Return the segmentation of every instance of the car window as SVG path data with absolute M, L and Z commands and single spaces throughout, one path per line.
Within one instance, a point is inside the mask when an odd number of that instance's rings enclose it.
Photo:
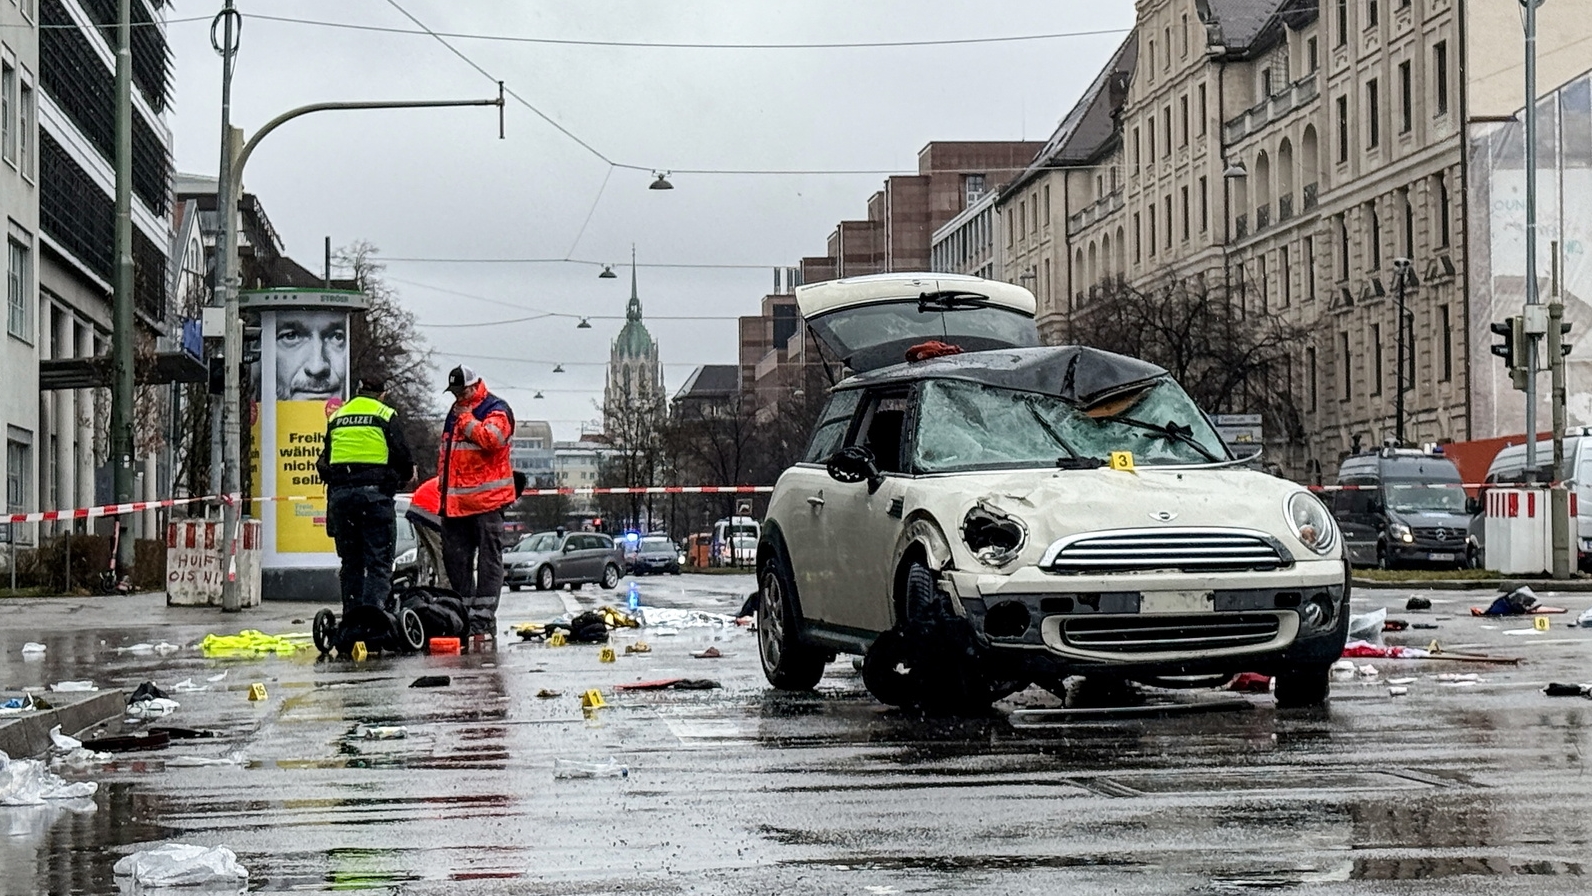
M 614 542 L 609 536 L 603 535 L 588 536 L 592 539 L 591 547 L 597 549 L 612 550 L 614 546 Z
M 822 463 L 840 447 L 862 394 L 860 390 L 846 390 L 832 395 L 821 416 L 803 460 L 809 463 Z
M 862 423 L 853 439 L 849 443 L 865 447 L 873 453 L 878 468 L 883 472 L 901 472 L 904 468 L 902 462 L 902 452 L 911 396 L 899 392 L 871 395 Z
M 917 417 L 917 434 L 913 450 L 915 467 L 923 472 L 1053 466 L 1061 459 L 1074 456 L 1105 461 L 1113 451 L 1131 452 L 1137 465 L 1202 464 L 1230 458 L 1218 435 L 1184 391 L 1172 380 L 1164 378 L 1136 392 L 1113 400 L 1107 407 L 1083 410 L 1055 396 L 952 380 L 932 380 L 923 385 Z
M 1360 515 L 1368 512 L 1371 499 L 1375 496 L 1378 480 L 1372 477 L 1351 477 L 1341 481 L 1340 485 L 1345 486 L 1335 495 L 1333 509 L 1335 514 Z
M 515 552 L 536 553 L 542 553 L 559 550 L 560 538 L 556 533 L 537 533 L 526 536 L 519 541 L 514 548 Z

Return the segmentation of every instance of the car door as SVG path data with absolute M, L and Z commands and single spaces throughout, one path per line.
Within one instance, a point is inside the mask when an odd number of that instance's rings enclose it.
M 820 620 L 828 594 L 838 587 L 843 577 L 827 553 L 825 531 L 829 518 L 825 504 L 832 493 L 843 486 L 828 476 L 823 462 L 844 444 L 861 398 L 861 390 L 846 390 L 833 393 L 820 417 L 802 460 L 781 474 L 768 513 L 768 519 L 777 524 L 805 620 Z
M 607 564 L 614 563 L 623 568 L 623 560 L 616 560 L 616 554 L 623 554 L 616 548 L 616 544 L 610 536 L 600 534 L 591 536 L 593 549 L 589 575 L 592 581 L 600 582 Z
M 559 550 L 551 560 L 557 578 L 560 583 L 564 583 L 580 579 L 580 558 L 581 540 L 583 536 L 578 533 L 566 533 L 563 537 Z
M 914 419 L 912 390 L 898 387 L 865 394 L 858 424 L 851 432 L 847 443 L 870 449 L 884 479 L 872 494 L 867 483 L 832 483 L 824 509 L 826 548 L 831 563 L 843 573 L 825 603 L 823 621 L 839 628 L 868 632 L 882 632 L 892 625 L 894 551 L 902 529 L 905 495 L 910 479 L 906 471 L 908 435 Z

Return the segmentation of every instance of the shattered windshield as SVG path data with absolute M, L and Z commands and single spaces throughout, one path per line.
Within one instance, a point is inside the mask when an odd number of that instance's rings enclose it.
M 559 548 L 560 538 L 557 533 L 548 532 L 525 536 L 515 546 L 514 551 L 520 553 L 543 553 L 555 551 Z
M 1094 458 L 1104 463 L 1113 451 L 1131 451 L 1136 465 L 1197 464 L 1229 459 L 1224 445 L 1186 393 L 1171 379 L 1161 379 L 1148 386 L 1084 411 L 1056 397 L 952 380 L 934 380 L 924 383 L 914 455 L 915 468 L 927 472 L 1050 466 Z
M 849 308 L 812 318 L 811 327 L 829 352 L 842 360 L 856 373 L 904 362 L 906 349 L 928 340 L 947 342 L 969 352 L 1003 348 L 1034 346 L 1039 344 L 1037 328 L 1032 317 L 997 306 L 972 306 L 920 311 L 916 300 Z
M 1466 514 L 1466 491 L 1457 484 L 1440 484 L 1417 482 L 1401 483 L 1388 481 L 1384 487 L 1386 505 L 1393 511 L 1405 513 L 1418 512 L 1428 512 Z

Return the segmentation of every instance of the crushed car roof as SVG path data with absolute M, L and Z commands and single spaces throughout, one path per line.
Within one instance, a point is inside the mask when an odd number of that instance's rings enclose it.
M 1082 407 L 1089 407 L 1116 394 L 1136 388 L 1168 373 L 1164 368 L 1134 358 L 1084 346 L 1045 346 L 982 351 L 943 356 L 919 362 L 906 362 L 853 376 L 835 386 L 837 390 L 934 379 L 957 379 L 996 387 L 1051 395 Z

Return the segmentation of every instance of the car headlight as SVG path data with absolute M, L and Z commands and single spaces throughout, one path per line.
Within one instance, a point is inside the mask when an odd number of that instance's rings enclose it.
M 417 557 L 417 548 L 411 548 L 406 550 L 395 558 L 395 563 L 399 565 L 405 565 L 416 562 Z
M 1295 535 L 1307 548 L 1320 555 L 1327 555 L 1336 547 L 1337 537 L 1336 527 L 1324 504 L 1309 492 L 1297 492 L 1288 499 L 1286 506 L 1287 517 Z
M 1016 558 L 1025 546 L 1027 537 L 1027 527 L 1021 520 L 980 500 L 964 517 L 961 532 L 964 541 L 981 563 L 993 567 L 1004 566 Z
M 1404 543 L 1413 543 L 1414 539 L 1412 530 L 1408 525 L 1397 522 L 1391 522 L 1388 527 L 1389 533 L 1396 539 Z

